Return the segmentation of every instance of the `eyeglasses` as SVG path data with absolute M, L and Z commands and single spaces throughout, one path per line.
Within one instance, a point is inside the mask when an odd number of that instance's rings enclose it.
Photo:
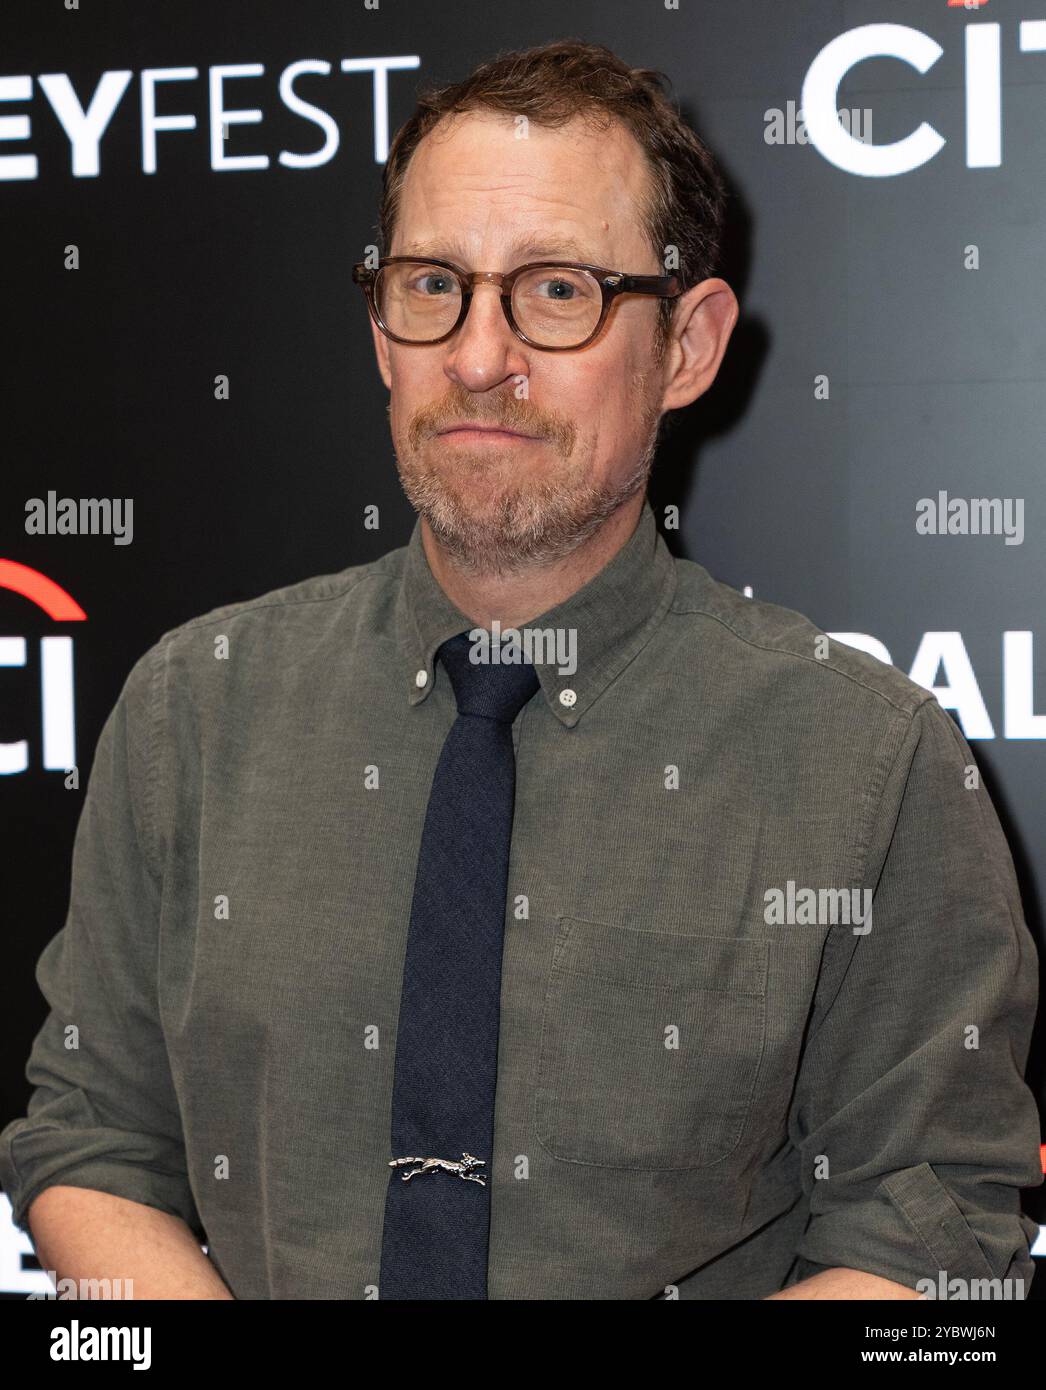
M 510 328 L 523 342 L 543 350 L 556 351 L 583 348 L 597 336 L 617 295 L 640 294 L 672 299 L 684 291 L 679 276 L 635 276 L 588 264 L 554 261 L 525 264 L 508 273 L 466 271 L 444 260 L 394 256 L 381 258 L 375 268 L 363 263 L 353 265 L 352 278 L 364 291 L 371 316 L 380 330 L 393 341 L 408 344 L 433 344 L 445 341 L 461 326 L 469 309 L 476 283 L 489 283 L 499 287 L 501 304 Z

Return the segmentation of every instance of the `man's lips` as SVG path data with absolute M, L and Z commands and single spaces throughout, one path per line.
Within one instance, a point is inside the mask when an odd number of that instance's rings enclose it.
M 537 438 L 519 431 L 503 427 L 491 426 L 468 422 L 463 422 L 438 432 L 439 438 L 457 434 L 488 435 L 493 439 L 515 438 L 529 440 Z

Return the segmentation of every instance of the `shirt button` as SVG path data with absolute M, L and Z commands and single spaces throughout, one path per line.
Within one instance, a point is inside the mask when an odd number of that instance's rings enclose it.
M 576 703 L 577 697 L 576 693 L 573 689 L 565 688 L 559 694 L 559 699 L 561 704 L 568 708 L 573 707 Z
M 426 670 L 421 669 L 416 673 L 415 682 L 417 687 L 420 688 L 425 686 L 428 678 L 427 675 Z

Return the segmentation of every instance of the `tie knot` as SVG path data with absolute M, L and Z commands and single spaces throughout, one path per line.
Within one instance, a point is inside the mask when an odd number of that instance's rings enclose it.
M 456 635 L 443 643 L 437 653 L 447 672 L 455 694 L 459 715 L 474 715 L 510 724 L 539 687 L 539 678 L 531 662 L 491 662 L 489 644 L 473 644 L 467 632 Z M 473 650 L 487 656 L 488 660 L 472 661 L 469 656 Z

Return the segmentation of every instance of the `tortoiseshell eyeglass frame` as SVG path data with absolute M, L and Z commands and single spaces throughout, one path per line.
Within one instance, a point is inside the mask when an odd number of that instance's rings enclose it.
M 629 275 L 623 272 L 587 263 L 564 261 L 539 261 L 522 265 L 507 273 L 484 271 L 469 272 L 448 261 L 420 256 L 391 256 L 380 258 L 375 268 L 363 262 L 353 265 L 352 280 L 363 289 L 371 316 L 380 330 L 392 340 L 406 345 L 429 346 L 444 342 L 458 330 L 467 316 L 476 283 L 490 283 L 499 286 L 501 302 L 506 319 L 514 334 L 526 344 L 543 351 L 575 351 L 585 347 L 599 335 L 614 300 L 621 294 L 639 294 L 672 299 L 684 292 L 680 276 Z M 566 345 L 549 345 L 535 342 L 522 331 L 512 315 L 511 298 L 514 282 L 524 272 L 545 268 L 585 271 L 594 277 L 602 293 L 602 303 L 599 318 L 593 330 L 579 343 Z M 458 280 L 461 296 L 461 306 L 457 319 L 451 328 L 437 338 L 422 340 L 404 338 L 392 332 L 383 321 L 378 310 L 374 291 L 379 272 L 386 266 L 398 263 L 411 263 L 433 266 L 452 273 Z

